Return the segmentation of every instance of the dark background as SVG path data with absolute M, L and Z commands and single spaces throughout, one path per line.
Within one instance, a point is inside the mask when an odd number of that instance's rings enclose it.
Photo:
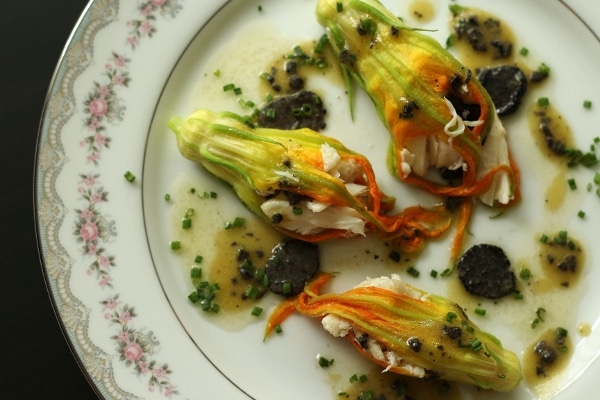
M 1 341 L 0 354 L 0 398 L 9 399 L 98 399 L 72 354 L 54 313 L 46 287 L 38 254 L 35 230 L 33 196 L 34 164 L 38 127 L 47 91 L 55 68 L 72 30 L 87 4 L 86 0 L 18 1 L 4 1 L 0 18 L 0 166 L 1 237 L 0 272 Z

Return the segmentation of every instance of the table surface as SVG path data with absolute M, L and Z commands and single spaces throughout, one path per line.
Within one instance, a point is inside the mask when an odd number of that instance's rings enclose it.
M 0 260 L 2 273 L 0 284 L 3 335 L 1 397 L 7 399 L 97 399 L 96 394 L 85 378 L 69 348 L 55 316 L 46 288 L 38 255 L 34 220 L 33 185 L 34 163 L 38 126 L 47 90 L 63 48 L 80 15 L 87 4 L 87 0 L 55 0 L 51 1 L 16 1 L 6 2 L 0 15 L 0 42 L 2 58 L 0 65 L 0 102 L 1 132 L 0 139 L 1 163 L 0 183 L 3 193 L 0 199 L 3 212 L 1 235 L 2 256 Z

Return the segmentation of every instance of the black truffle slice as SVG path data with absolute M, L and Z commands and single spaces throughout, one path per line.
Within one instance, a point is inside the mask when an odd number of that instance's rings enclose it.
M 482 69 L 479 73 L 477 78 L 488 92 L 496 108 L 497 114 L 501 116 L 513 114 L 519 107 L 528 85 L 527 78 L 521 69 L 515 66 L 510 66 L 504 65 L 496 67 Z
M 468 292 L 477 295 L 493 299 L 502 297 L 514 292 L 516 287 L 516 278 L 514 273 L 510 268 L 510 262 L 504 252 L 500 247 L 488 244 L 479 244 L 473 246 L 467 250 L 459 260 L 458 265 L 458 270 L 460 281 Z
M 313 277 L 320 267 L 318 245 L 294 239 L 288 239 L 274 246 L 271 256 L 267 262 L 265 269 L 265 276 L 267 277 L 269 289 L 275 293 L 285 296 L 294 296 L 302 292 L 307 282 Z
M 291 95 L 280 97 L 274 100 L 261 109 L 258 118 L 258 123 L 261 127 L 288 130 L 304 128 L 309 128 L 315 131 L 319 131 L 325 128 L 325 117 L 326 111 L 320 97 L 315 93 L 308 91 L 301 91 Z

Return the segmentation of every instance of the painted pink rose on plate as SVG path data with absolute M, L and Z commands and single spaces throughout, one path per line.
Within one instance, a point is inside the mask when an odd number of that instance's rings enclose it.
M 98 227 L 95 223 L 91 222 L 85 222 L 81 227 L 79 232 L 81 237 L 84 241 L 92 241 L 97 239 L 98 235 L 99 232 Z
M 125 345 L 123 352 L 125 359 L 129 361 L 134 362 L 140 359 L 143 355 L 143 351 L 141 347 L 138 343 L 132 342 L 130 342 Z
M 96 116 L 103 116 L 107 113 L 108 109 L 108 103 L 105 99 L 101 98 L 96 98 L 91 101 L 89 105 L 89 109 L 90 113 Z

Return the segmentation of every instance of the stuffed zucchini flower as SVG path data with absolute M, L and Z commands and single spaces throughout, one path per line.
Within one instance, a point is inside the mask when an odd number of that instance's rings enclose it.
M 365 157 L 347 148 L 337 140 L 309 129 L 285 130 L 257 127 L 240 116 L 229 112 L 216 113 L 208 110 L 198 110 L 185 119 L 174 117 L 169 121 L 169 127 L 176 134 L 178 147 L 183 156 L 200 164 L 211 173 L 231 185 L 240 200 L 253 212 L 285 235 L 312 242 L 333 238 L 358 236 L 373 231 L 391 240 L 395 240 L 406 250 L 415 250 L 421 247 L 426 238 L 439 236 L 447 230 L 451 222 L 449 214 L 441 210 L 426 210 L 419 207 L 411 207 L 396 215 L 387 215 L 394 205 L 395 199 L 384 194 L 377 185 L 371 164 Z
M 319 0 L 316 11 L 318 21 L 327 29 L 348 84 L 353 78 L 371 97 L 383 122 L 391 133 L 391 141 L 388 151 L 388 166 L 392 173 L 407 183 L 418 185 L 430 192 L 444 196 L 477 197 L 487 205 L 507 205 L 518 198 L 519 177 L 517 168 L 510 155 L 505 130 L 497 115 L 493 104 L 487 92 L 468 70 L 433 38 L 408 27 L 376 0 Z M 451 185 L 428 174 L 432 168 L 444 171 L 458 178 L 458 183 Z
M 509 391 L 518 385 L 522 378 L 520 362 L 515 354 L 503 348 L 501 342 L 494 336 L 481 330 L 472 322 L 457 304 L 445 298 L 425 292 L 403 282 L 398 275 L 368 279 L 357 286 L 343 293 L 320 294 L 320 288 L 332 276 L 323 274 L 307 285 L 304 291 L 296 300 L 283 303 L 270 318 L 267 328 L 267 334 L 293 311 L 319 319 L 325 330 L 334 336 L 347 338 L 362 355 L 382 366 L 383 371 L 425 379 L 441 379 L 472 384 L 482 388 L 500 391 Z

